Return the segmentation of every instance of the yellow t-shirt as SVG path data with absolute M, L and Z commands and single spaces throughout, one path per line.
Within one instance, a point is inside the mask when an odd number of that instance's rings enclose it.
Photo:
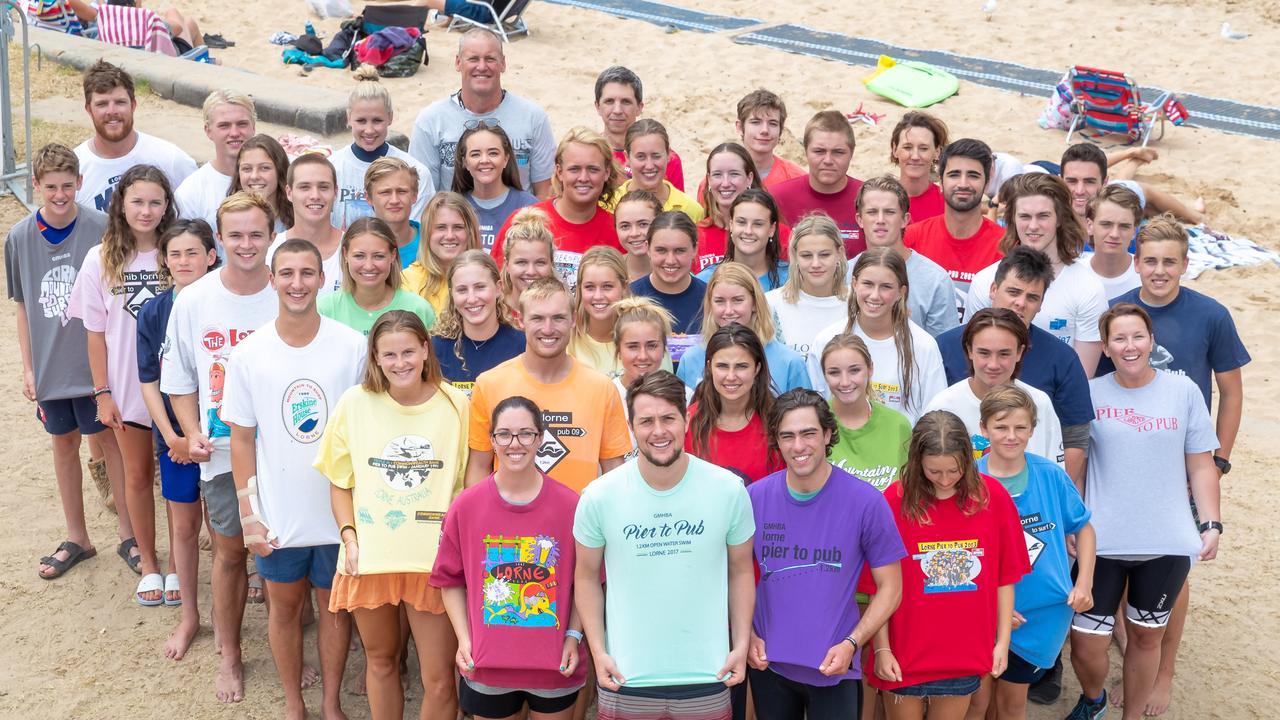
M 696 223 L 702 220 L 705 216 L 705 212 L 701 205 L 693 198 L 675 187 L 670 181 L 664 180 L 663 182 L 669 192 L 667 201 L 663 205 L 662 211 L 680 211 L 686 214 Z M 607 209 L 612 212 L 616 209 L 617 201 L 630 190 L 633 181 L 627 180 L 612 197 Z
M 402 406 L 385 393 L 370 393 L 358 385 L 343 393 L 323 433 L 314 466 L 337 487 L 352 490 L 361 575 L 401 572 L 429 573 L 434 563 L 444 517 L 453 498 L 462 490 L 468 453 L 467 400 L 465 394 L 444 382 L 427 402 L 413 407 Z M 339 554 L 337 571 L 345 572 L 345 548 Z
M 604 343 L 597 341 L 586 333 L 575 333 L 568 348 L 568 353 L 584 365 L 604 374 L 611 379 L 621 377 L 624 372 L 623 367 L 612 342 Z M 673 367 L 669 354 L 665 354 L 660 368 L 673 373 Z
M 406 290 L 422 297 L 431 305 L 438 318 L 442 312 L 448 296 L 448 286 L 443 282 L 432 295 L 426 296 L 425 292 L 428 275 L 426 268 L 418 260 L 402 270 L 401 276 L 401 287 Z
M 540 470 L 580 493 L 589 483 L 600 475 L 599 459 L 621 458 L 633 448 L 621 400 L 611 379 L 575 360 L 569 375 L 559 383 L 545 384 L 534 379 L 525 368 L 522 354 L 481 374 L 472 388 L 469 443 L 472 450 L 491 451 L 490 420 L 493 408 L 505 398 L 522 394 L 541 408 L 548 427 L 534 460 Z

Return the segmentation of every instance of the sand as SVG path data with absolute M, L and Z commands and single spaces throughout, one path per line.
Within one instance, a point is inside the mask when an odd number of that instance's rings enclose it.
M 179 613 L 175 609 L 137 607 L 130 597 L 136 578 L 114 554 L 114 520 L 86 488 L 90 531 L 100 554 L 56 583 L 36 578 L 35 565 L 63 536 L 46 439 L 21 395 L 12 303 L 0 303 L 0 376 L 7 378 L 0 386 L 0 484 L 13 490 L 0 496 L 6 552 L 0 558 L 0 668 L 0 717 L 101 718 L 263 718 L 280 716 L 282 702 L 266 642 L 263 607 L 251 605 L 246 614 L 247 701 L 223 709 L 211 699 L 215 658 L 207 625 L 186 659 L 176 664 L 161 657 L 160 648 Z M 872 4 L 819 0 L 802 4 L 807 15 L 796 19 L 793 4 L 750 0 L 697 0 L 700 8 L 775 22 L 791 21 L 916 47 L 930 47 L 1043 67 L 1088 63 L 1127 70 L 1145 84 L 1267 104 L 1280 61 L 1280 4 L 1275 0 L 1148 0 L 1119 9 L 1104 0 L 1003 0 L 987 22 L 976 0 Z M 700 180 L 705 150 L 732 136 L 733 105 L 742 94 L 761 85 L 783 93 L 791 113 L 783 153 L 800 160 L 797 135 L 809 113 L 831 106 L 850 112 L 859 104 L 887 116 L 877 127 L 858 126 L 853 173 L 862 178 L 888 171 L 888 132 L 904 109 L 870 95 L 858 81 L 868 70 L 735 43 L 727 36 L 665 31 L 650 24 L 536 2 L 526 16 L 535 33 L 509 47 L 505 87 L 543 103 L 558 135 L 576 124 L 598 127 L 590 90 L 597 71 L 610 64 L 625 63 L 646 79 L 646 114 L 663 120 L 684 159 L 689 186 Z M 1245 370 L 1245 417 L 1223 494 L 1225 534 L 1219 559 L 1194 569 L 1191 618 L 1168 718 L 1269 718 L 1280 688 L 1280 608 L 1271 597 L 1280 582 L 1276 527 L 1265 510 L 1280 505 L 1280 463 L 1265 450 L 1280 439 L 1280 409 L 1268 402 L 1280 372 L 1271 350 L 1279 345 L 1274 290 L 1280 270 L 1270 267 L 1207 272 L 1191 285 L 1228 305 L 1255 360 Z M 1280 163 L 1280 144 L 1190 128 L 1175 128 L 1157 146 L 1162 158 L 1139 175 L 1188 200 L 1203 195 L 1214 226 L 1276 248 L 1280 200 L 1274 192 L 1274 170 Z M 250 3 L 245 0 L 186 0 L 180 5 L 206 28 L 239 43 L 218 55 L 231 67 L 338 89 L 351 87 L 349 72 L 319 69 L 304 78 L 297 67 L 279 64 L 279 49 L 264 42 L 275 29 L 300 30 L 302 2 Z M 1043 100 L 964 84 L 959 94 L 934 108 L 957 136 L 975 136 L 1027 160 L 1060 156 L 1064 134 L 1040 130 L 1033 122 Z M 432 63 L 413 78 L 387 81 L 399 107 L 394 126 L 407 133 L 419 108 L 457 88 L 451 62 L 458 35 L 435 30 L 427 37 Z M 196 111 L 147 98 L 137 126 L 160 134 L 175 116 L 197 129 Z M 84 137 L 88 131 L 83 116 L 68 114 L 56 124 L 42 123 L 36 139 Z M 76 95 L 79 88 L 47 67 L 36 79 L 44 95 Z M 1051 708 L 1032 707 L 1032 719 L 1062 718 L 1078 692 L 1069 670 L 1062 702 Z M 16 202 L 0 200 L 0 231 L 22 216 Z M 1217 34 L 1223 20 L 1252 35 L 1245 41 L 1227 41 Z M 369 717 L 364 699 L 347 694 L 344 699 L 351 718 Z M 181 143 L 200 160 L 209 156 L 197 131 Z M 208 562 L 204 562 L 201 604 L 208 619 Z M 316 22 L 325 33 L 337 30 L 337 20 Z M 312 689 L 306 697 L 317 708 L 320 694 Z

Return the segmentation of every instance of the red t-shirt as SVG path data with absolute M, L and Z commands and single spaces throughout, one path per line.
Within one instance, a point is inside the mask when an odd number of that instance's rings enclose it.
M 728 245 L 727 230 L 709 223 L 698 225 L 698 243 L 696 251 L 696 257 L 691 270 L 695 275 L 708 267 L 718 264 L 724 260 Z M 788 260 L 789 254 L 789 243 L 792 232 L 790 226 L 782 222 L 779 227 L 780 253 L 780 259 L 784 261 Z
M 713 428 L 709 442 L 710 451 L 704 454 L 696 452 L 693 447 L 692 420 L 697 413 L 697 403 L 688 408 L 690 424 L 685 437 L 685 450 L 713 464 L 736 472 L 747 479 L 749 484 L 783 468 L 784 464 L 774 451 L 768 449 L 767 436 L 763 421 L 758 414 L 754 415 L 743 429 L 736 431 L 727 431 Z
M 573 602 L 575 547 L 572 531 L 578 496 L 572 489 L 543 474 L 543 488 L 531 503 L 515 506 L 502 498 L 492 474 L 486 480 L 462 492 L 448 509 L 430 582 L 435 587 L 465 587 L 474 669 L 467 678 L 486 685 L 511 688 L 558 689 L 581 686 L 589 663 L 580 663 L 573 676 L 566 678 L 558 672 Z
M 944 214 L 919 222 L 912 222 L 904 231 L 904 245 L 919 252 L 940 265 L 949 273 L 958 294 L 967 295 L 970 284 L 975 273 L 999 261 L 1003 257 L 998 247 L 1005 231 L 999 225 L 983 217 L 978 232 L 971 237 L 962 239 L 952 236 L 946 225 Z
M 825 212 L 837 223 L 844 241 L 847 257 L 852 258 L 864 251 L 866 246 L 861 229 L 857 223 L 855 201 L 863 181 L 850 177 L 844 189 L 834 194 L 820 193 L 812 189 L 807 175 L 772 186 L 769 190 L 777 203 L 782 216 L 789 225 L 793 225 L 807 213 L 818 210 Z
M 665 179 L 672 183 L 679 190 L 684 192 L 684 177 L 683 173 L 682 162 L 679 156 L 674 150 L 670 150 L 668 164 L 665 173 Z M 614 150 L 614 157 L 622 167 L 627 177 L 631 177 L 631 172 L 627 163 L 625 151 L 619 150 Z M 696 199 L 701 200 L 700 196 Z
M 945 201 L 940 189 L 936 184 L 930 183 L 924 193 L 909 198 L 909 213 L 913 224 L 941 215 L 945 212 Z
M 929 508 L 927 525 L 908 520 L 902 512 L 902 483 L 895 482 L 884 492 L 908 553 L 902 561 L 903 601 L 888 622 L 890 645 L 902 669 L 902 682 L 887 682 L 868 672 L 867 677 L 876 688 L 887 690 L 938 680 L 990 673 L 997 630 L 997 588 L 1015 584 L 1031 569 L 1019 515 L 1010 494 L 994 479 L 980 474 L 989 496 L 985 509 L 967 516 L 954 501 L 934 502 Z
M 606 245 L 622 252 L 616 233 L 613 214 L 598 206 L 594 215 L 587 223 L 579 224 L 568 221 L 555 210 L 554 198 L 537 203 L 532 206 L 546 212 L 549 218 L 548 226 L 555 240 L 556 249 L 553 258 L 554 272 L 571 291 L 575 288 L 577 269 L 583 253 L 593 246 Z M 515 214 L 504 223 L 498 232 L 491 253 L 500 268 L 504 264 L 503 247 L 507 233 Z

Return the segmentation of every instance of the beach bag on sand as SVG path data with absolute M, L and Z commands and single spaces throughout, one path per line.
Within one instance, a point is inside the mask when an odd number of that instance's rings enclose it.
M 1070 73 L 1066 73 L 1060 80 L 1055 87 L 1036 121 L 1041 128 L 1066 130 L 1071 126 L 1075 116 L 1073 108 L 1074 96 L 1071 89 L 1070 78 Z
M 410 47 L 398 53 L 377 67 L 379 76 L 394 78 L 413 76 L 417 72 L 418 68 L 430 64 L 425 44 L 425 38 L 419 37 Z

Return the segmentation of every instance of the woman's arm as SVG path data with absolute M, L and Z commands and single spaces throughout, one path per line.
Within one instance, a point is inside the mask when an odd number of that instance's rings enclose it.
M 991 673 L 993 677 L 998 677 L 1007 669 L 1009 648 L 1011 639 L 1013 613 L 1015 596 L 1013 584 L 999 586 L 998 593 L 997 618 L 998 623 L 996 643 L 993 652 L 993 660 Z
M 108 370 L 108 350 L 104 332 L 87 331 L 87 338 L 88 356 L 92 380 L 95 388 L 108 388 L 108 392 L 96 395 L 95 400 L 98 411 L 99 421 L 112 429 L 123 429 L 123 423 L 117 406 L 109 391 Z
M 1193 498 L 1195 502 L 1200 522 L 1221 521 L 1220 502 L 1220 475 L 1213 461 L 1211 452 L 1186 454 L 1186 464 Z M 1214 528 L 1201 533 L 1202 545 L 1199 555 L 1199 560 L 1213 560 L 1217 554 L 1220 532 Z

